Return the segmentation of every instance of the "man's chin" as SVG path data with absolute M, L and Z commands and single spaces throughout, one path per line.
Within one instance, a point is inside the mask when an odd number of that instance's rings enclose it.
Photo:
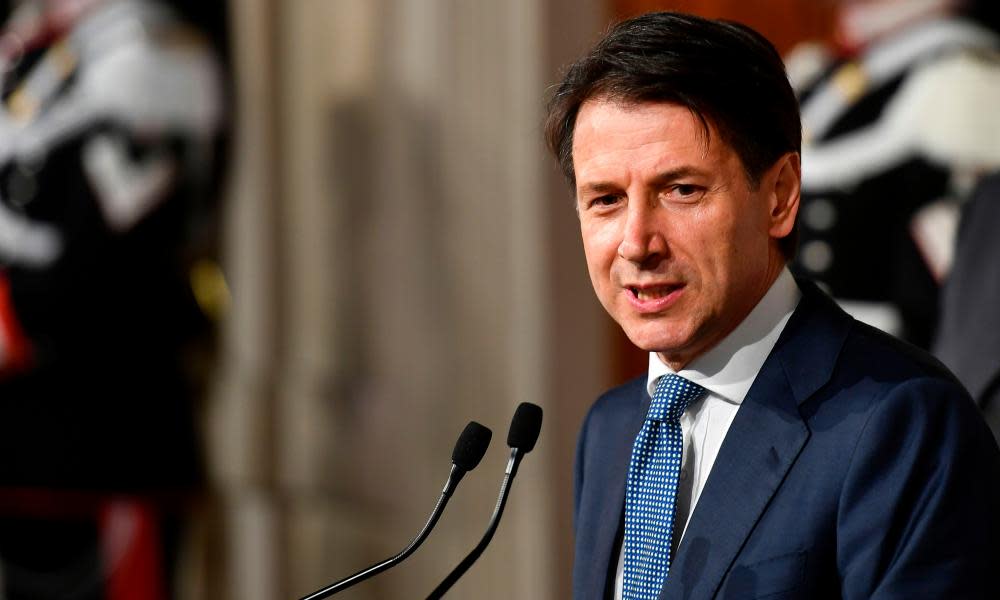
M 643 331 L 630 332 L 626 330 L 626 335 L 635 346 L 646 352 L 654 352 L 660 354 L 671 355 L 683 353 L 683 349 L 688 346 L 689 338 L 682 336 L 665 336 L 660 332 L 641 332 Z

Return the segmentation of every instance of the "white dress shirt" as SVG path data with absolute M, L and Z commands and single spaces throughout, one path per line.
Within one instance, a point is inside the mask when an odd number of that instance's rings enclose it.
M 687 408 L 680 420 L 683 436 L 683 451 L 680 487 L 690 486 L 690 502 L 686 511 L 678 505 L 674 520 L 683 519 L 684 530 L 703 490 L 727 432 L 753 382 L 799 301 L 801 294 L 790 272 L 785 268 L 765 295 L 745 319 L 720 343 L 676 373 L 708 390 L 707 394 Z M 676 372 L 660 360 L 656 352 L 650 352 L 647 389 L 651 397 L 661 376 Z M 622 544 L 615 581 L 615 600 L 622 600 L 624 549 Z

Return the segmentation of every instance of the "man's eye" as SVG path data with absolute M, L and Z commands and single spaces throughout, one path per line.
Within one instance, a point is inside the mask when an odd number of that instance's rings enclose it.
M 684 202 L 696 200 L 701 196 L 704 190 L 701 186 L 690 184 L 673 184 L 666 191 L 666 199 L 671 200 Z
M 614 195 L 605 195 L 594 198 L 590 202 L 590 206 L 596 208 L 606 207 L 616 205 L 619 201 L 619 197 Z

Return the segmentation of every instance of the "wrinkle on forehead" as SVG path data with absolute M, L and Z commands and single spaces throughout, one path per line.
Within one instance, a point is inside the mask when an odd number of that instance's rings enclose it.
M 607 93 L 587 99 L 580 105 L 580 109 L 577 113 L 577 122 L 584 106 L 588 104 L 607 104 L 626 112 L 636 112 L 645 107 L 657 105 L 670 105 L 685 109 L 701 124 L 699 138 L 704 147 L 706 156 L 713 138 L 712 133 L 714 126 L 706 116 L 700 113 L 693 108 L 680 102 L 665 100 L 661 101 L 649 100 L 634 100 L 621 95 Z

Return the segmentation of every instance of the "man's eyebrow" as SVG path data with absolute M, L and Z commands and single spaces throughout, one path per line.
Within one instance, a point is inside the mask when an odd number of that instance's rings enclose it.
M 616 192 L 620 191 L 620 186 L 610 182 L 590 182 L 582 185 L 578 187 L 578 193 L 591 193 L 602 194 Z
M 677 168 L 662 172 L 655 176 L 651 182 L 655 185 L 661 185 L 673 182 L 679 179 L 695 176 L 700 176 L 705 174 L 704 170 L 691 166 L 682 166 Z
M 663 185 L 688 177 L 705 175 L 705 171 L 693 166 L 683 166 L 665 171 L 658 174 L 652 179 L 651 183 L 658 186 Z M 577 190 L 578 194 L 597 194 L 616 193 L 620 191 L 621 186 L 612 182 L 599 181 L 595 182 L 590 182 L 580 185 Z

